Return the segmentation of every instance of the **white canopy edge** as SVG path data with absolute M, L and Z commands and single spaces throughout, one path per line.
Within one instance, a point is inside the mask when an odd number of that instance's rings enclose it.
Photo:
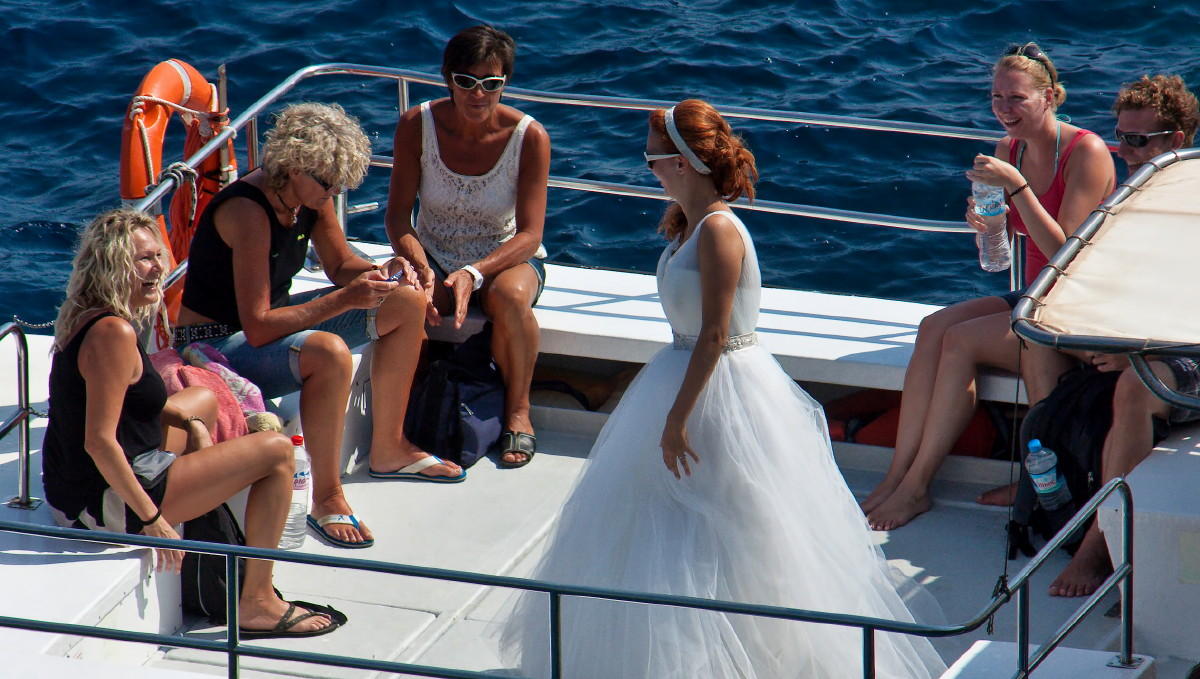
M 1087 244 L 1067 265 L 1065 274 L 1058 277 L 1031 316 L 1035 326 L 1055 334 L 1186 344 L 1200 342 L 1200 310 L 1196 296 L 1200 284 L 1200 162 L 1180 160 L 1155 171 L 1141 186 L 1113 208 Z

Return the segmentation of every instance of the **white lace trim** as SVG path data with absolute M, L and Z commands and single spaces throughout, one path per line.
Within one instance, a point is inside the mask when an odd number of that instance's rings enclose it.
M 430 102 L 422 102 L 422 130 L 421 177 L 419 189 L 419 207 L 415 229 L 421 244 L 448 273 L 484 258 L 516 233 L 515 212 L 520 155 L 525 131 L 534 119 L 527 114 L 519 121 L 498 161 L 487 173 L 478 176 L 464 175 L 451 171 L 441 159 Z M 544 251 L 539 247 L 540 256 L 545 257 Z

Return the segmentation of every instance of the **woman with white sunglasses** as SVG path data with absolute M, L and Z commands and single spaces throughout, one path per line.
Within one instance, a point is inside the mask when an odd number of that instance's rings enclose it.
M 873 529 L 890 530 L 902 526 L 932 506 L 929 490 L 933 477 L 973 414 L 976 404 L 975 377 L 981 365 L 1022 374 L 1030 404 L 1042 399 L 1053 389 L 1058 376 L 1070 366 L 1070 359 L 1050 349 L 1035 347 L 1023 352 L 1011 327 L 1010 313 L 1022 294 L 1018 290 L 1005 295 L 970 299 L 939 310 L 922 320 L 905 378 L 895 453 L 886 477 L 861 504 Z M 1034 42 L 1011 46 L 993 67 L 991 110 L 1007 135 L 996 144 L 993 156 L 978 154 L 966 178 L 1006 189 L 1008 226 L 1026 236 L 1025 286 L 1029 284 L 1055 252 L 1115 186 L 1114 161 L 1101 137 L 1057 118 L 1056 112 L 1067 96 L 1053 63 Z M 984 504 L 1010 504 L 1006 489 L 979 497 Z M 969 198 L 966 222 L 981 232 L 986 228 Z
M 482 24 L 464 30 L 453 37 L 444 50 L 442 70 L 450 96 L 416 105 L 401 116 L 393 138 L 395 161 L 391 177 L 386 222 L 389 239 L 397 254 L 411 261 L 428 298 L 427 320 L 430 325 L 440 325 L 443 314 L 452 315 L 455 327 L 461 327 L 469 308 L 476 306 L 493 322 L 492 354 L 505 383 L 504 431 L 501 436 L 501 467 L 520 467 L 530 462 L 537 448 L 530 416 L 529 390 L 538 349 L 539 329 L 532 310 L 545 282 L 542 241 L 550 155 L 550 139 L 544 128 L 531 117 L 501 102 L 502 91 L 512 74 L 516 43 L 506 33 Z M 413 208 L 418 197 L 421 204 L 413 224 Z

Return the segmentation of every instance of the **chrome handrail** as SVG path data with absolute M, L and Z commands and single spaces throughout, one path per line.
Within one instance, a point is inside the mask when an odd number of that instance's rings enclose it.
M 253 124 L 248 145 L 251 167 L 257 165 L 257 118 L 271 105 L 302 81 L 315 76 L 334 75 L 353 75 L 393 79 L 403 85 L 399 95 L 402 101 L 407 99 L 407 83 L 444 86 L 440 76 L 404 69 L 346 63 L 328 63 L 307 66 L 296 71 L 249 106 L 224 129 L 184 162 L 190 167 L 196 166 L 244 127 Z M 1002 136 L 994 132 L 960 127 L 786 111 L 754 107 L 718 106 L 717 110 L 727 116 L 816 126 L 905 133 L 982 141 L 998 141 Z M 592 95 L 566 95 L 509 86 L 504 93 L 513 99 L 557 104 L 631 110 L 649 110 L 671 106 L 673 101 Z M 896 218 L 894 222 L 887 220 L 888 216 L 782 203 L 778 204 L 795 210 L 802 216 L 839 221 L 853 221 L 852 215 L 861 214 L 865 223 L 911 229 L 929 225 L 932 231 L 972 231 L 960 223 Z M 144 197 L 134 204 L 137 209 L 146 210 L 159 201 L 174 187 L 175 178 L 167 176 Z M 579 182 L 581 186 L 588 184 L 583 180 L 558 179 L 563 182 Z
M 561 678 L 561 596 L 571 596 L 660 605 L 860 628 L 863 634 L 863 677 L 874 678 L 874 639 L 876 630 L 925 637 L 944 637 L 964 634 L 980 627 L 1017 592 L 1018 618 L 1018 668 L 1014 678 L 1027 677 L 1044 659 L 1114 587 L 1121 586 L 1121 650 L 1113 662 L 1124 667 L 1136 667 L 1143 659 L 1133 656 L 1132 637 L 1133 586 L 1133 497 L 1124 479 L 1118 476 L 1105 484 L 1014 578 L 1009 589 L 995 595 L 976 617 L 957 625 L 929 625 L 886 619 L 766 605 L 553 583 L 543 581 L 362 559 L 212 543 L 27 524 L 0 520 L 0 530 L 46 537 L 207 553 L 226 557 L 227 582 L 238 582 L 236 557 L 242 557 L 375 572 L 546 593 L 550 595 L 552 677 Z M 1112 574 L 1031 658 L 1029 654 L 1029 579 L 1061 545 L 1094 515 L 1102 502 L 1116 491 L 1122 499 L 1122 560 Z M 236 589 L 228 588 L 228 625 L 231 632 L 225 642 L 0 616 L 0 626 L 39 631 L 223 652 L 229 656 L 229 675 L 236 678 L 239 658 L 245 656 L 436 677 L 475 679 L 497 679 L 503 675 L 315 653 L 242 646 L 237 635 L 239 615 Z
M 14 335 L 17 343 L 17 411 L 0 425 L 0 439 L 4 438 L 14 427 L 21 426 L 18 430 L 18 494 L 7 501 L 7 507 L 29 510 L 37 508 L 43 502 L 38 498 L 31 497 L 30 472 L 30 417 L 34 412 L 29 401 L 29 379 L 28 342 L 23 329 L 17 323 L 7 322 L 0 326 L 0 341 L 10 335 Z

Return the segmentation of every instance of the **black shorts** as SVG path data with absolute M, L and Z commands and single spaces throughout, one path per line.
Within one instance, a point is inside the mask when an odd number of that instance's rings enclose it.
M 55 522 L 62 526 L 122 533 L 139 533 L 146 527 L 141 518 L 129 507 L 112 488 L 107 486 L 95 492 L 75 492 L 64 498 L 57 498 L 51 507 Z M 155 472 L 152 479 L 135 473 L 143 488 L 156 506 L 160 507 L 165 496 L 167 484 L 169 463 L 165 466 L 160 463 L 154 465 Z M 161 451 L 149 451 L 139 456 L 154 456 Z
M 1028 289 L 1028 285 L 1017 290 L 1011 291 L 999 296 L 1002 299 L 1007 303 L 1010 309 L 1014 309 L 1017 304 L 1026 293 Z

